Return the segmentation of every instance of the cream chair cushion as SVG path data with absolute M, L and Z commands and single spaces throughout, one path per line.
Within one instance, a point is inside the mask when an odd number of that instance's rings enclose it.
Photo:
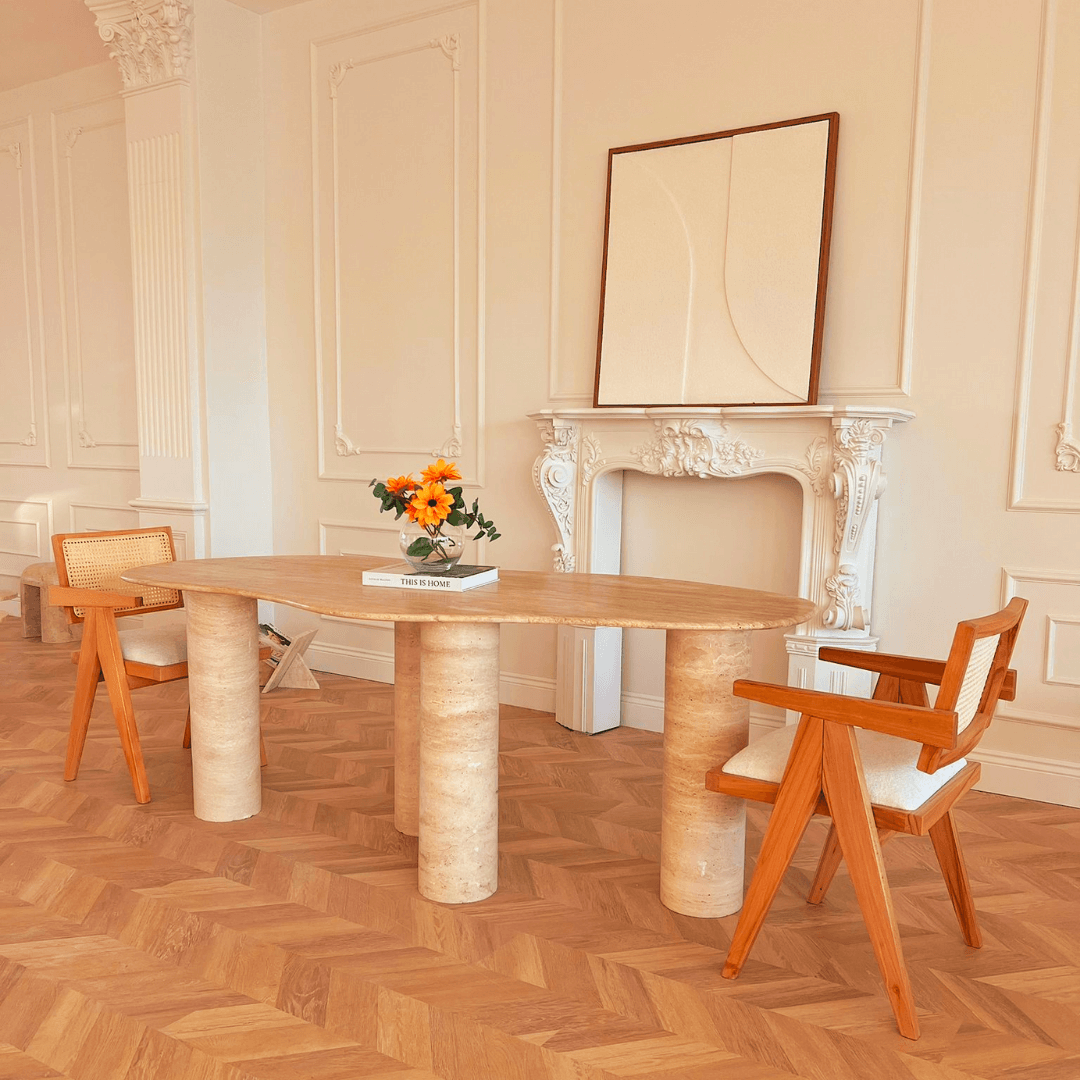
M 187 646 L 186 629 L 182 626 L 173 628 L 119 630 L 118 634 L 124 659 L 148 665 L 164 667 L 186 662 L 187 658 Z
M 922 744 L 868 730 L 856 729 L 856 736 L 870 799 L 873 804 L 908 811 L 916 810 L 965 766 L 966 758 L 940 769 L 932 775 L 918 771 L 917 764 Z M 796 725 L 788 725 L 757 739 L 726 762 L 722 768 L 723 773 L 776 783 L 780 783 L 794 740 Z

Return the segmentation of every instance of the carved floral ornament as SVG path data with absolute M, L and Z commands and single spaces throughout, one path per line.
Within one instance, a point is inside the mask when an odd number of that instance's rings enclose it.
M 117 61 L 125 89 L 136 89 L 187 76 L 192 44 L 194 18 L 189 0 L 116 0 L 104 4 L 87 1 L 97 20 L 99 35 L 109 48 L 109 56 Z
M 1073 437 L 1071 424 L 1064 422 L 1057 426 L 1058 441 L 1056 447 L 1056 471 L 1065 471 L 1080 472 L 1080 442 Z

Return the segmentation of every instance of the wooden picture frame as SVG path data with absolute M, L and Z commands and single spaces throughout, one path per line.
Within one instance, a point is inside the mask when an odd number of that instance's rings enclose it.
M 594 407 L 634 407 L 817 404 L 835 184 L 839 113 L 834 112 L 725 131 L 609 149 L 594 399 Z

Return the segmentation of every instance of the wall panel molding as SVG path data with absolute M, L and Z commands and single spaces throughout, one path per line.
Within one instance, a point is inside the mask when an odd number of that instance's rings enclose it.
M 1017 595 L 1026 597 L 1030 604 L 1024 630 L 1019 637 L 1014 665 L 1019 672 L 1019 693 L 1023 706 L 1003 705 L 1000 712 L 1001 717 L 1023 724 L 1080 731 L 1080 697 L 1074 688 L 1080 687 L 1080 664 L 1067 644 L 1061 646 L 1060 637 L 1073 635 L 1061 628 L 1080 625 L 1080 573 L 1070 571 L 1003 567 L 1002 572 L 1002 601 L 1007 602 Z M 1041 632 L 1038 654 L 1031 642 Z
M 368 480 L 373 471 L 417 469 L 417 460 L 433 456 L 462 459 L 466 483 L 483 486 L 485 429 L 484 314 L 486 286 L 484 225 L 485 211 L 485 84 L 483 52 L 486 28 L 486 2 L 450 5 L 310 42 L 312 82 L 312 163 L 315 335 L 320 479 Z M 351 71 L 429 52 L 445 61 L 451 77 L 447 119 L 438 121 L 451 131 L 452 326 L 448 400 L 439 402 L 447 417 L 422 430 L 422 423 L 410 425 L 414 433 L 410 445 L 381 445 L 366 440 L 346 415 L 347 400 L 343 377 L 349 359 L 343 337 L 342 252 L 345 241 L 342 233 L 341 90 Z M 477 33 L 468 41 L 465 24 L 457 26 L 445 17 L 473 10 L 477 17 Z M 475 308 L 465 300 L 464 278 L 471 261 L 475 261 Z M 475 319 L 475 351 L 465 352 L 463 318 L 467 307 L 471 328 Z M 475 147 L 463 145 L 463 108 L 468 107 L 470 131 L 475 131 Z M 380 48 L 370 35 L 396 31 L 394 47 Z M 475 99 L 462 88 L 466 68 L 478 87 Z M 475 189 L 475 206 L 465 203 L 465 181 Z M 416 36 L 402 45 L 400 32 L 415 29 Z M 324 135 L 322 116 L 329 109 L 329 133 Z M 476 401 L 471 414 L 465 407 L 466 398 Z M 322 178 L 328 170 L 329 192 L 324 190 Z
M 89 416 L 86 388 L 88 374 L 92 379 L 103 363 L 123 362 L 112 349 L 97 348 L 89 374 L 84 363 L 87 343 L 82 310 L 80 276 L 95 271 L 80 263 L 79 226 L 76 195 L 80 186 L 75 161 L 77 148 L 84 148 L 93 134 L 117 128 L 123 134 L 125 123 L 122 101 L 114 95 L 103 99 L 84 102 L 52 113 L 54 177 L 54 196 L 58 257 L 61 352 L 67 397 L 66 417 L 68 465 L 75 468 L 139 471 L 138 440 L 124 439 L 109 430 L 116 420 L 116 409 L 109 415 Z M 127 214 L 128 198 L 124 197 L 124 221 L 111 223 L 117 232 L 122 228 L 124 253 L 130 252 L 130 232 Z M 134 338 L 130 346 L 130 381 L 133 403 L 135 397 Z M 95 213 L 100 215 L 103 199 L 95 198 Z M 100 216 L 97 221 L 83 221 L 83 226 L 101 226 Z M 114 267 L 106 265 L 100 272 L 114 275 Z M 130 295 L 130 275 L 125 285 Z
M 25 385 L 26 411 L 17 431 L 0 432 L 0 464 L 49 467 L 46 386 L 46 375 L 44 346 L 44 326 L 39 229 L 38 224 L 32 116 L 25 115 L 0 126 L 0 168 L 10 167 L 14 172 L 14 185 L 17 191 L 18 237 L 6 237 L 1 254 L 14 260 L 20 282 L 20 313 L 25 342 Z M 9 387 L 18 385 L 8 382 Z
M 1056 362 L 1056 349 L 1038 351 L 1039 338 L 1048 320 L 1040 317 L 1040 279 L 1043 269 L 1048 231 L 1062 227 L 1048 205 L 1049 178 L 1057 159 L 1053 152 L 1061 136 L 1074 126 L 1061 120 L 1055 127 L 1054 108 L 1071 97 L 1067 86 L 1063 95 L 1057 92 L 1057 80 L 1073 75 L 1068 66 L 1055 63 L 1058 52 L 1072 58 L 1077 41 L 1063 37 L 1060 0 L 1042 0 L 1033 145 L 1029 188 L 1015 398 L 1016 402 L 1010 461 L 1008 510 L 1015 511 L 1065 513 L 1080 513 L 1080 476 L 1074 483 L 1068 474 L 1080 474 L 1080 445 L 1074 433 L 1080 322 L 1080 184 L 1074 193 L 1070 210 L 1076 214 L 1071 268 L 1071 301 L 1068 316 L 1067 340 L 1062 349 L 1061 397 L 1036 398 L 1036 381 L 1048 362 Z M 1043 491 L 1033 491 L 1036 476 Z
M 106 530 L 135 529 L 140 527 L 139 512 L 128 505 L 93 502 L 70 502 L 69 507 L 69 531 L 78 532 Z
M 926 152 L 933 0 L 918 0 L 916 15 L 917 26 L 913 68 L 913 83 L 905 221 L 900 321 L 895 381 L 889 384 L 836 387 L 823 385 L 819 395 L 836 399 L 909 397 L 912 389 L 915 325 L 915 308 L 923 183 Z
M 32 563 L 51 559 L 49 548 L 53 527 L 52 500 L 26 499 L 22 500 L 0 499 L 0 575 L 20 576 L 24 568 Z

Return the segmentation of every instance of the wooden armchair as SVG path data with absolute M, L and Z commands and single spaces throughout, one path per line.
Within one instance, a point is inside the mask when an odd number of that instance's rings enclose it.
M 150 794 L 129 690 L 188 676 L 186 630 L 184 626 L 117 630 L 117 619 L 183 607 L 182 595 L 175 590 L 130 585 L 121 581 L 121 574 L 132 567 L 176 561 L 172 530 L 167 526 L 148 529 L 54 535 L 52 539 L 59 584 L 50 589 L 50 602 L 65 608 L 70 623 L 83 623 L 82 648 L 72 657 L 78 664 L 64 775 L 68 782 L 77 778 L 98 683 L 104 679 L 138 803 L 150 802 Z M 190 711 L 183 745 L 189 746 Z M 260 651 L 261 658 L 269 655 L 269 649 Z
M 735 978 L 740 972 L 808 822 L 815 813 L 831 816 L 832 823 L 808 900 L 820 904 L 841 861 L 845 858 L 901 1035 L 918 1039 L 919 1027 L 882 860 L 880 843 L 900 833 L 930 835 L 966 944 L 980 948 L 981 938 L 952 813 L 953 804 L 980 778 L 980 764 L 965 760 L 991 721 L 998 700 L 1015 697 L 1015 672 L 1008 667 L 1028 601 L 1017 597 L 996 614 L 959 623 L 946 662 L 827 648 L 820 649 L 820 659 L 880 673 L 872 700 L 741 680 L 734 682 L 735 695 L 801 712 L 799 726 L 779 729 L 756 741 L 705 776 L 707 789 L 775 804 L 723 971 L 724 977 Z M 940 686 L 931 708 L 925 684 Z

